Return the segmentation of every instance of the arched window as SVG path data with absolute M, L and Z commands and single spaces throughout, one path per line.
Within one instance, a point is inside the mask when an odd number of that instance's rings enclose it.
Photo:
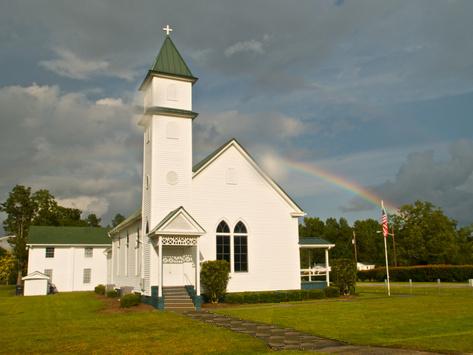
M 226 222 L 221 221 L 217 227 L 216 234 L 216 260 L 225 260 L 230 263 L 231 262 L 230 253 L 230 230 Z
M 240 220 L 236 225 L 234 229 L 234 272 L 248 272 L 248 250 L 247 239 L 248 239 L 246 226 Z

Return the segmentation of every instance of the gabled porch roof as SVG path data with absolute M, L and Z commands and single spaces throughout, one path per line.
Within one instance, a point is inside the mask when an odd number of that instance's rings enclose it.
M 181 235 L 198 236 L 202 235 L 206 233 L 200 224 L 186 211 L 184 207 L 181 206 L 176 209 L 168 213 L 157 225 L 157 226 L 150 231 L 149 235 Z

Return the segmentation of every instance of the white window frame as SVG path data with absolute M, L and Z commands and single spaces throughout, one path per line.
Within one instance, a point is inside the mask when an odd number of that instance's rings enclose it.
M 93 256 L 93 248 L 91 247 L 85 247 L 84 250 L 84 257 L 87 258 L 92 258 Z
M 90 268 L 84 268 L 83 271 L 83 284 L 90 284 L 92 280 L 92 269 Z

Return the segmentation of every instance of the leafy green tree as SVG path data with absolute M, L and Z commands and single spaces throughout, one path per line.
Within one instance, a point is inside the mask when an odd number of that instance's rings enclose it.
M 7 214 L 7 218 L 3 221 L 3 226 L 6 232 L 15 235 L 17 238 L 11 238 L 9 241 L 13 248 L 13 255 L 18 261 L 18 266 L 19 270 L 17 283 L 21 283 L 21 279 L 23 272 L 26 272 L 28 254 L 26 248 L 29 229 L 36 210 L 36 203 L 32 197 L 31 188 L 20 185 L 16 185 L 9 194 L 8 198 L 4 203 L 0 204 L 0 211 L 1 211 Z
M 4 256 L 0 257 L 0 282 L 4 283 L 8 283 L 11 278 L 11 276 L 15 273 L 16 265 L 16 260 L 13 256 L 13 255 L 7 253 Z
M 324 222 L 317 217 L 306 217 L 303 219 L 303 223 L 299 225 L 299 236 L 302 237 L 322 237 L 324 234 L 324 229 L 325 225 Z
M 0 258 L 7 254 L 7 250 L 3 249 L 5 248 L 0 247 Z
M 60 206 L 57 207 L 58 218 L 58 222 L 60 226 L 87 226 L 87 221 L 81 219 L 81 210 L 73 208 L 68 208 Z
M 46 189 L 42 189 L 35 192 L 32 197 L 36 204 L 36 208 L 34 217 L 32 221 L 32 225 L 47 226 L 55 226 L 59 225 L 59 220 L 58 205 L 53 195 Z
M 379 265 L 384 262 L 384 244 L 383 237 L 378 232 L 380 228 L 379 222 L 373 219 L 367 219 L 365 220 L 359 220 L 355 221 L 353 228 L 356 235 L 357 257 L 359 262 Z
M 391 219 L 395 225 L 399 265 L 449 264 L 454 262 L 459 252 L 459 247 L 457 240 L 456 222 L 444 215 L 443 211 L 429 202 L 417 201 L 413 204 L 408 204 L 400 207 L 398 215 Z
M 331 251 L 331 256 L 333 259 L 344 258 L 354 258 L 352 243 L 352 230 L 345 218 L 340 218 L 339 222 L 334 218 L 328 218 L 325 223 L 324 234 L 324 238 L 329 241 L 337 245 Z
M 118 213 L 113 217 L 112 222 L 112 227 L 116 227 L 117 226 L 126 219 L 125 218 L 125 217 L 119 213 Z
M 200 276 L 202 285 L 204 287 L 206 295 L 207 295 L 212 303 L 218 303 L 219 300 L 222 299 L 225 294 L 229 279 L 230 266 L 228 262 L 224 260 L 211 260 L 209 261 L 205 261 L 202 265 Z
M 459 246 L 459 251 L 456 262 L 458 264 L 473 264 L 473 224 L 470 224 L 459 229 L 457 233 L 457 242 Z
M 86 219 L 87 225 L 91 227 L 100 227 L 101 218 L 98 218 L 95 214 L 91 213 L 93 214 L 89 214 Z

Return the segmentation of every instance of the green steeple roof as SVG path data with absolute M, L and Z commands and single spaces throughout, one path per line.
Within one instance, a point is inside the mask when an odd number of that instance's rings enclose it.
M 169 35 L 167 35 L 153 65 L 148 72 L 143 82 L 140 87 L 140 91 L 144 86 L 145 84 L 151 76 L 160 74 L 170 76 L 186 79 L 194 83 L 198 80 L 192 73 L 174 44 Z
M 167 36 L 161 48 L 153 66 L 152 66 L 151 70 L 157 72 L 178 76 L 193 78 L 193 75 L 181 56 L 170 37 L 171 36 Z

